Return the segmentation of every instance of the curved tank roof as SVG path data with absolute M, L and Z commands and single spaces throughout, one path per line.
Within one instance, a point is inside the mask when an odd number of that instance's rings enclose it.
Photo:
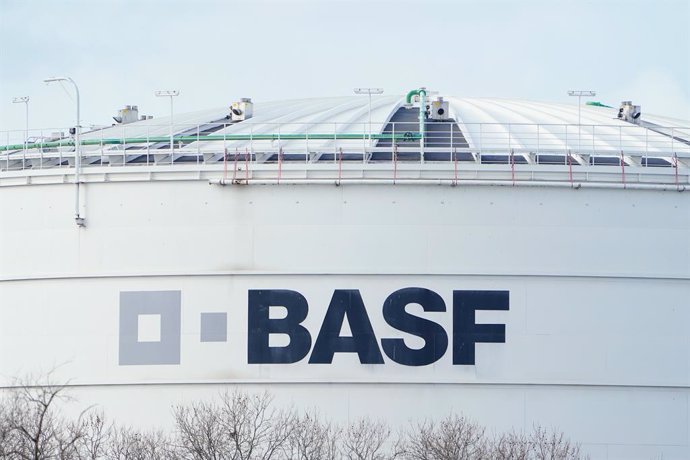
M 470 147 L 502 148 L 508 136 L 512 148 L 536 150 L 548 146 L 555 148 L 566 148 L 578 137 L 581 143 L 594 144 L 595 148 L 616 150 L 619 146 L 649 148 L 649 127 L 674 127 L 674 135 L 684 140 L 690 139 L 690 121 L 643 113 L 640 124 L 630 123 L 617 118 L 618 109 L 600 106 L 582 105 L 579 111 L 576 104 L 551 103 L 512 99 L 444 96 L 449 105 L 449 117 L 456 122 Z M 232 134 L 277 134 L 318 133 L 353 134 L 369 132 L 369 102 L 366 96 L 346 96 L 287 100 L 255 103 L 253 117 L 245 122 L 235 123 L 214 131 L 215 135 Z M 122 125 L 117 125 L 82 135 L 86 139 L 156 136 L 169 135 L 169 116 Z M 228 106 L 174 115 L 175 133 L 187 132 L 193 135 L 197 126 L 227 122 Z M 395 114 L 405 104 L 405 97 L 400 95 L 372 96 L 371 103 L 371 133 L 381 133 Z M 287 149 L 303 142 L 285 140 L 281 145 Z M 328 147 L 329 141 L 312 141 L 312 147 Z M 233 142 L 230 147 L 243 147 L 247 142 Z M 401 131 L 413 125 L 408 122 Z
M 369 98 L 365 96 L 311 98 L 253 103 L 252 116 L 244 120 L 232 119 L 230 105 L 195 112 L 174 114 L 172 129 L 169 116 L 110 126 L 81 134 L 80 164 L 87 166 L 199 164 L 216 164 L 245 155 L 252 164 L 292 162 L 311 164 L 340 160 L 363 163 L 397 162 L 473 162 L 477 164 L 582 165 L 615 165 L 675 167 L 685 169 L 690 158 L 690 121 L 644 113 L 632 122 L 620 119 L 618 109 L 601 105 L 583 105 L 494 98 L 459 97 L 433 94 L 426 101 L 432 108 L 421 126 L 419 100 L 408 105 L 403 95 L 379 95 Z M 33 142 L 0 146 L 0 170 L 35 169 L 73 165 L 76 161 L 75 139 L 63 135 Z M 439 107 L 445 108 L 442 116 L 433 116 Z

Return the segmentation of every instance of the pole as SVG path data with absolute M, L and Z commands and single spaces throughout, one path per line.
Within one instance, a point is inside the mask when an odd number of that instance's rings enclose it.
M 17 97 L 13 98 L 12 103 L 25 103 L 25 133 L 23 145 L 23 158 L 25 159 L 28 152 L 28 133 L 29 119 L 28 108 L 29 96 L 25 96 L 21 97 Z M 25 167 L 25 164 L 22 165 Z
M 368 123 L 369 127 L 368 131 L 369 145 L 370 150 L 373 146 L 372 141 L 372 121 L 371 117 L 372 103 L 372 94 L 381 94 L 385 91 L 381 88 L 355 88 L 354 91 L 355 94 L 367 94 L 369 99 L 368 114 Z
M 28 96 L 25 102 L 25 151 L 28 150 L 28 142 L 29 122 L 29 115 L 28 100 Z
M 154 93 L 156 97 L 170 97 L 170 133 L 169 131 L 170 144 L 169 148 L 171 165 L 174 161 L 174 156 L 173 158 L 174 150 L 174 126 L 173 117 L 174 113 L 173 108 L 173 97 L 180 95 L 179 90 L 159 90 Z
M 581 99 L 583 96 L 588 97 L 592 97 L 596 95 L 596 91 L 570 90 L 567 92 L 569 96 L 578 96 L 578 153 L 580 153 L 581 147 Z M 568 125 L 566 125 L 566 137 L 567 135 Z
M 78 86 L 74 80 L 70 77 L 52 77 L 44 80 L 47 83 L 63 81 L 67 81 L 71 83 L 75 89 L 76 99 L 76 124 L 74 133 L 75 151 L 75 218 L 76 224 L 80 227 L 85 227 L 85 220 L 80 214 L 80 187 L 81 157 L 80 134 L 81 129 L 80 112 L 80 95 Z
M 81 162 L 80 133 L 80 96 L 77 84 L 69 77 L 66 79 L 71 82 L 75 89 L 76 95 L 76 106 L 77 104 L 76 117 L 77 122 L 75 129 L 75 178 L 76 188 L 75 211 L 75 220 L 78 226 L 84 226 L 84 220 L 80 215 L 80 184 Z

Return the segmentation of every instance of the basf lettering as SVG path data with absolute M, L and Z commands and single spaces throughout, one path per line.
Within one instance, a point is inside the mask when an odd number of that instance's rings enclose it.
M 436 362 L 447 352 L 450 336 L 439 323 L 407 313 L 406 306 L 410 304 L 420 304 L 425 312 L 443 313 L 447 311 L 444 299 L 437 293 L 425 288 L 411 287 L 398 290 L 389 295 L 382 307 L 383 317 L 387 324 L 399 331 L 414 335 L 425 341 L 421 349 L 410 349 L 401 337 L 384 337 L 378 341 L 359 290 L 335 289 L 312 348 L 312 333 L 302 325 L 309 312 L 308 302 L 300 292 L 289 290 L 248 290 L 248 363 L 253 364 L 278 364 L 295 363 L 309 356 L 309 364 L 330 364 L 336 353 L 356 353 L 361 364 L 384 364 L 383 354 L 396 363 L 408 366 L 424 366 Z M 475 365 L 475 343 L 505 343 L 505 324 L 477 324 L 475 318 L 476 310 L 509 310 L 509 291 L 477 290 L 454 290 L 452 309 L 452 361 L 454 365 Z M 276 333 L 288 335 L 289 343 L 283 346 L 269 346 L 269 336 Z M 284 318 L 274 319 L 269 317 L 270 306 L 281 306 L 288 312 Z M 341 337 L 340 332 L 346 318 L 353 335 Z
M 406 287 L 390 293 L 381 305 L 366 305 L 359 289 L 334 289 L 327 305 L 318 305 L 311 309 L 307 298 L 303 293 L 288 289 L 247 289 L 247 323 L 238 322 L 235 316 L 229 320 L 227 311 L 198 311 L 198 339 L 200 343 L 228 343 L 228 324 L 232 325 L 231 335 L 235 347 L 241 344 L 242 328 L 246 327 L 246 365 L 281 365 L 304 362 L 310 365 L 327 365 L 333 363 L 336 355 L 355 356 L 361 365 L 376 365 L 394 363 L 404 366 L 427 366 L 435 363 L 450 352 L 453 365 L 475 365 L 475 344 L 480 343 L 506 343 L 505 324 L 476 323 L 476 311 L 509 311 L 509 290 L 452 290 L 452 305 L 448 306 L 439 293 L 423 287 Z M 119 326 L 119 364 L 124 366 L 139 365 L 180 365 L 182 361 L 182 324 L 190 318 L 182 307 L 182 292 L 172 291 L 120 291 Z M 280 317 L 270 315 L 272 307 L 279 307 L 286 313 Z M 416 347 L 409 346 L 410 335 L 416 337 Z M 282 336 L 284 345 L 276 345 L 275 336 Z M 386 333 L 375 333 L 383 321 Z M 349 327 L 348 335 L 342 332 L 345 325 Z M 234 365 L 241 364 L 235 356 Z

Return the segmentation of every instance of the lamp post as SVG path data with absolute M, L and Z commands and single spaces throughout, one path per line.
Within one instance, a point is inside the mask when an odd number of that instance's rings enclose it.
M 174 148 L 173 137 L 173 97 L 179 96 L 179 90 L 160 90 L 155 92 L 155 96 L 160 97 L 169 97 L 170 99 L 170 148 L 171 164 L 173 161 Z
M 568 93 L 569 96 L 578 97 L 578 153 L 580 152 L 581 144 L 581 97 L 592 97 L 596 95 L 595 91 L 570 90 L 569 90 Z
M 12 103 L 25 103 L 25 126 L 24 147 L 25 156 L 28 149 L 28 141 L 29 119 L 29 114 L 28 103 L 30 99 L 29 96 L 25 96 L 21 97 L 17 97 L 13 98 Z
M 80 214 L 80 181 L 81 159 L 80 132 L 80 99 L 79 90 L 77 85 L 71 77 L 51 77 L 43 80 L 46 83 L 67 81 L 73 85 L 76 95 L 76 124 L 74 133 L 75 145 L 75 178 L 76 188 L 75 211 L 75 222 L 80 227 L 85 227 L 85 219 Z
M 368 94 L 369 98 L 368 116 L 369 134 L 369 146 L 372 146 L 371 115 L 371 108 L 372 100 L 371 98 L 372 94 L 381 94 L 384 92 L 383 88 L 354 88 L 354 94 Z

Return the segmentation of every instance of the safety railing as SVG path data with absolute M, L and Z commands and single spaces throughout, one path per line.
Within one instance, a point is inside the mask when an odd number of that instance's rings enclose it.
M 328 162 L 369 163 L 403 162 L 412 163 L 440 163 L 473 162 L 478 164 L 583 165 L 623 165 L 685 168 L 690 157 L 690 127 L 643 126 L 630 124 L 602 125 L 468 123 L 426 122 L 424 135 L 420 134 L 418 122 L 378 123 L 256 123 L 246 121 L 241 123 L 209 123 L 197 125 L 176 124 L 173 129 L 173 142 L 171 146 L 169 125 L 139 123 L 102 128 L 81 133 L 79 147 L 82 167 L 193 164 L 218 164 L 241 159 L 252 164 L 302 163 L 311 164 Z M 69 129 L 44 129 L 25 131 L 6 131 L 0 135 L 0 171 L 73 167 L 75 163 L 75 136 L 65 135 Z

